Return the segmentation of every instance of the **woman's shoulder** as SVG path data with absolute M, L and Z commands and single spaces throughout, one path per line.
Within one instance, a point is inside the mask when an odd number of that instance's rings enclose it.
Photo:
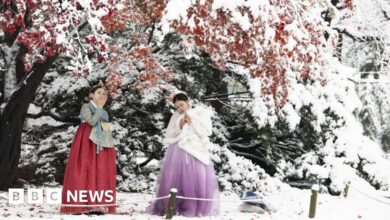
M 82 104 L 81 108 L 81 112 L 88 112 L 86 111 L 90 112 L 91 110 L 90 103 L 85 103 L 83 104 Z
M 81 107 L 81 109 L 88 108 L 89 108 L 89 103 L 83 103 Z
M 198 115 L 202 115 L 206 116 L 206 115 L 210 117 L 213 115 L 213 112 L 210 107 L 203 105 L 196 105 L 198 106 L 194 106 L 190 111 L 194 114 Z

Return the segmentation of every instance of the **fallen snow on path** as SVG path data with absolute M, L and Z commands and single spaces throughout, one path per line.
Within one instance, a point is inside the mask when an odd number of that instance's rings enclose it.
M 380 220 L 386 220 L 390 219 L 390 192 L 376 191 L 368 186 L 352 184 L 347 198 L 340 196 L 333 196 L 326 194 L 319 194 L 317 207 L 316 220 L 350 220 L 357 219 Z M 104 215 L 100 216 L 92 215 L 63 215 L 59 214 L 59 206 L 39 205 L 9 205 L 7 200 L 8 192 L 0 192 L 0 219 L 46 219 L 71 220 L 92 219 L 127 220 L 132 219 L 136 220 L 161 219 L 165 217 L 155 216 L 151 216 L 143 212 L 149 203 L 144 201 L 152 199 L 154 196 L 150 194 L 132 193 L 118 193 L 117 203 L 121 204 L 117 209 L 117 215 Z M 241 213 L 238 208 L 241 202 L 225 202 L 221 203 L 221 211 L 220 216 L 216 217 L 190 218 L 175 216 L 174 219 L 204 219 L 249 220 L 255 219 L 270 220 L 297 220 L 308 219 L 309 204 L 311 192 L 310 190 L 301 190 L 284 185 L 280 191 L 267 195 L 265 199 L 267 203 L 271 204 L 276 211 L 271 213 L 260 214 L 250 213 Z M 221 200 L 239 200 L 238 195 L 227 193 L 222 193 Z

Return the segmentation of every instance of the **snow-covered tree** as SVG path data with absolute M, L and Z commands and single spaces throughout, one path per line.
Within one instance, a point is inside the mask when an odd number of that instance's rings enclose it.
M 0 124 L 0 162 L 6 164 L 0 175 L 8 177 L 0 180 L 0 188 L 6 188 L 13 180 L 16 167 L 20 150 L 20 134 L 28 105 L 36 93 L 34 105 L 36 111 L 29 112 L 28 116 L 39 121 L 29 120 L 26 126 L 25 140 L 33 142 L 42 138 L 40 149 L 34 150 L 28 143 L 23 152 L 23 167 L 29 161 L 36 161 L 35 177 L 41 182 L 59 184 L 68 147 L 74 126 L 41 123 L 40 116 L 47 116 L 59 121 L 78 121 L 61 115 L 76 115 L 88 86 L 104 78 L 114 96 L 107 108 L 113 115 L 114 133 L 117 137 L 118 159 L 118 187 L 122 190 L 147 190 L 156 177 L 155 160 L 161 159 L 164 149 L 161 138 L 172 108 L 166 100 L 171 91 L 178 89 L 186 91 L 196 103 L 210 102 L 216 112 L 213 141 L 221 147 L 213 150 L 213 156 L 222 186 L 235 191 L 239 191 L 251 184 L 259 189 L 255 176 L 262 178 L 266 176 L 257 165 L 248 175 L 244 170 L 255 164 L 261 165 L 268 173 L 277 175 L 286 180 L 293 176 L 302 179 L 324 177 L 335 193 L 343 186 L 337 168 L 350 171 L 355 169 L 373 185 L 386 188 L 390 182 L 384 173 L 371 173 L 384 159 L 373 160 L 364 146 L 371 146 L 376 155 L 380 155 L 375 143 L 368 141 L 354 115 L 363 109 L 355 90 L 355 84 L 349 80 L 353 71 L 340 64 L 339 48 L 350 48 L 341 40 L 344 35 L 356 41 L 382 42 L 368 30 L 360 34 L 358 26 L 348 24 L 358 6 L 357 1 L 345 0 L 304 1 L 272 0 L 237 0 L 233 1 L 215 0 L 125 0 L 4 1 L 2 25 L 3 32 L 4 72 L 0 87 L 2 91 L 2 114 Z M 241 93 L 227 94 L 233 81 L 233 92 L 238 82 L 243 90 Z M 43 135 L 36 135 L 37 126 L 49 130 Z M 239 172 L 233 171 L 238 161 L 242 161 Z M 30 157 L 28 151 L 38 154 L 39 158 Z M 357 135 L 353 142 L 347 138 L 352 134 Z M 5 140 L 10 132 L 13 138 Z M 241 156 L 251 159 L 245 161 Z M 49 69 L 54 62 L 55 68 Z M 7 129 L 12 125 L 15 129 Z
M 91 37 L 95 36 L 100 47 L 104 45 L 105 37 L 100 20 L 109 10 L 108 6 L 97 1 L 93 3 L 88 1 L 5 0 L 1 4 L 0 24 L 2 31 L 2 48 L 4 63 L 4 70 L 1 81 L 1 109 L 0 132 L 0 162 L 2 167 L 0 174 L 0 189 L 5 189 L 11 186 L 15 178 L 20 152 L 22 126 L 29 105 L 45 74 L 58 58 L 70 59 L 73 64 L 75 73 L 84 73 L 88 67 L 88 57 L 86 53 L 87 44 L 79 33 L 85 28 L 89 28 Z M 99 50 L 99 56 L 107 56 L 107 52 Z
M 145 18 L 144 10 L 149 10 L 155 5 L 157 1 L 134 1 L 76 0 L 2 0 L 1 4 L 0 25 L 2 32 L 2 52 L 4 63 L 0 81 L 1 112 L 0 127 L 0 162 L 1 166 L 0 179 L 0 189 L 6 189 L 15 181 L 16 171 L 20 153 L 21 135 L 24 120 L 29 104 L 33 99 L 37 89 L 45 75 L 55 62 L 67 63 L 64 72 L 84 77 L 91 72 L 95 63 L 99 63 L 120 57 L 116 53 L 116 48 L 123 48 L 122 43 L 113 45 L 110 34 L 123 27 L 122 23 L 129 23 L 136 26 Z M 127 52 L 131 58 L 144 64 L 148 62 L 147 71 L 159 67 L 147 53 L 148 49 L 143 49 L 141 45 Z M 107 66 L 106 71 L 111 71 L 106 81 L 112 93 L 116 92 L 122 78 Z M 161 15 L 149 11 L 147 22 L 153 22 Z M 125 8 L 130 9 L 130 17 L 117 18 Z M 134 34 L 127 36 L 131 39 L 135 39 Z M 121 61 L 130 58 L 122 56 Z M 117 21 L 118 25 L 111 25 Z M 139 30 L 145 26 L 138 26 Z M 164 8 L 162 4 L 160 12 Z

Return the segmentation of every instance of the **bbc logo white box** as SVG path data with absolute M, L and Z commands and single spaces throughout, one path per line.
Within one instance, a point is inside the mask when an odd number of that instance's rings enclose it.
M 24 202 L 24 189 L 18 189 L 10 188 L 9 191 L 9 204 L 23 204 Z
M 27 196 L 27 203 L 30 204 L 42 204 L 43 202 L 43 189 L 28 189 Z
M 62 189 L 60 188 L 47 188 L 46 191 L 46 203 L 49 204 L 61 204 L 62 198 Z

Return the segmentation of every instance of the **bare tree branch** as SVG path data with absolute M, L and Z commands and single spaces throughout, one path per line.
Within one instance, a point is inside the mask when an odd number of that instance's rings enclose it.
M 51 111 L 41 111 L 40 113 L 36 114 L 27 114 L 27 118 L 29 118 L 36 119 L 44 116 L 48 116 L 56 120 L 57 121 L 67 123 L 76 124 L 80 124 L 81 121 L 79 117 L 69 116 L 63 116 L 58 114 Z
M 139 164 L 136 164 L 140 167 L 144 167 L 145 166 L 154 159 L 155 159 L 154 155 L 151 155 L 150 157 L 143 162 Z
M 356 36 L 349 31 L 345 28 L 340 28 L 338 27 L 333 29 L 342 34 L 344 34 L 349 37 L 353 40 L 359 42 L 364 42 L 377 41 L 382 40 L 379 37 L 366 35 L 360 36 Z
M 146 115 L 147 116 L 151 116 L 151 113 L 136 106 L 132 105 L 131 104 L 130 108 L 134 108 L 133 109 Z
M 152 41 L 155 29 L 155 26 L 157 25 L 153 24 L 152 29 L 149 34 L 148 39 L 147 45 L 148 43 L 148 46 L 151 42 Z
M 249 94 L 251 93 L 249 92 L 236 92 L 238 93 L 226 94 L 217 94 L 206 96 L 201 97 L 201 99 L 205 99 L 216 98 L 222 98 L 227 97 L 233 95 Z

